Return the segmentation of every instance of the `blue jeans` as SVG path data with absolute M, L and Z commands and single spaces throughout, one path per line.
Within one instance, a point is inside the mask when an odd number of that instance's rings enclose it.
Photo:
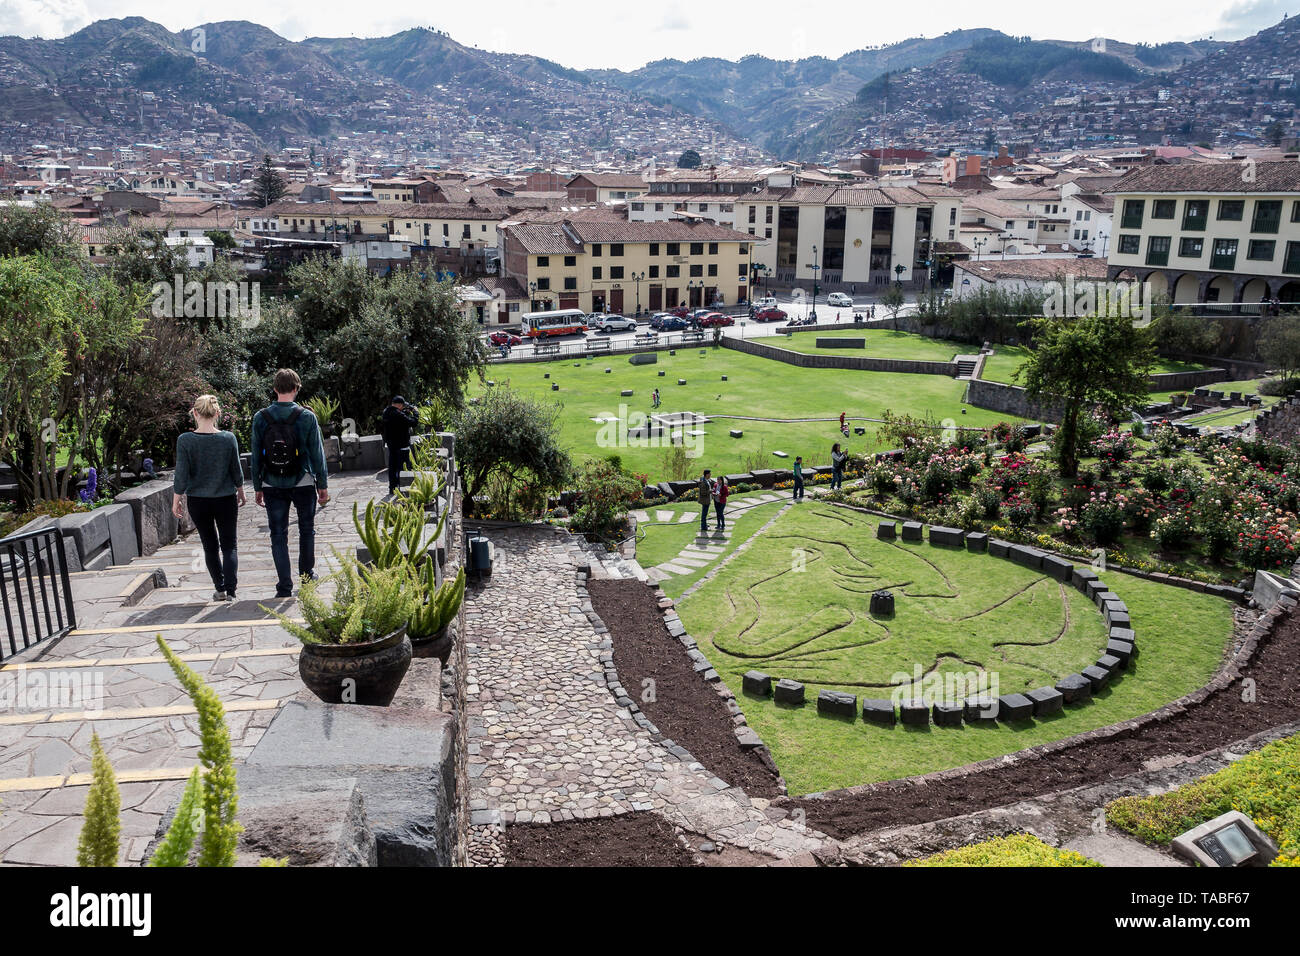
M 833 489 L 837 489 L 841 487 L 842 483 L 842 470 L 841 466 L 833 466 L 832 471 L 832 475 L 830 487 Z
M 291 504 L 297 514 L 299 546 L 298 570 L 300 576 L 311 576 L 314 571 L 314 516 L 316 511 L 317 491 L 314 485 L 284 489 L 267 487 L 263 489 L 270 531 L 272 555 L 278 579 L 276 597 L 286 597 L 292 594 L 293 583 L 288 546 L 289 511 Z
M 700 503 L 702 508 L 700 523 L 701 531 L 708 531 L 708 520 L 712 504 L 711 500 Z

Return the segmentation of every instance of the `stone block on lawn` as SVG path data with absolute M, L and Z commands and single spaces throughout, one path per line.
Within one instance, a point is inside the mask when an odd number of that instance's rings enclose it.
M 878 527 L 877 535 L 878 539 L 887 540 L 894 540 L 897 534 L 897 523 L 893 521 L 881 521 Z
M 1112 591 L 1105 589 L 1094 592 L 1092 596 L 1093 601 L 1099 610 L 1104 612 L 1105 607 L 1108 602 L 1120 601 L 1119 595 Z
M 677 384 L 680 386 L 687 384 L 685 379 L 678 379 Z
M 637 353 L 629 358 L 629 363 L 633 365 L 653 364 L 657 363 L 657 353 L 651 352 Z
M 969 532 L 965 534 L 965 542 L 967 550 L 971 552 L 982 553 L 987 552 L 988 548 L 989 540 L 987 533 L 975 531 L 977 532 Z
M 1072 563 L 1056 556 L 1044 553 L 1041 564 L 1042 570 L 1049 576 L 1061 582 L 1066 582 L 1070 580 L 1073 567 Z
M 659 377 L 665 377 L 667 371 L 663 370 L 658 370 L 657 375 Z
M 770 469 L 760 469 L 752 471 L 752 475 L 755 482 L 764 488 L 771 488 L 776 480 L 775 476 L 776 472 Z
M 1031 701 L 1033 705 L 1033 713 L 1035 717 L 1043 717 L 1062 712 L 1064 701 L 1064 696 L 1062 692 L 1052 687 L 1045 686 L 1029 691 L 1026 695 Z
M 930 711 L 923 700 L 905 700 L 900 702 L 899 711 L 901 722 L 906 725 L 919 726 L 929 726 Z
M 1126 641 L 1112 640 L 1108 641 L 1105 650 L 1106 655 L 1115 657 L 1119 659 L 1122 667 L 1126 668 L 1134 653 L 1134 645 Z
M 1110 671 L 1107 670 L 1094 664 L 1082 670 L 1081 675 L 1089 680 L 1091 686 L 1091 690 L 1094 695 L 1102 690 L 1110 680 Z
M 751 694 L 765 698 L 772 695 L 772 680 L 769 674 L 752 669 L 744 674 L 742 680 L 742 689 L 744 693 Z
M 1002 695 L 998 698 L 999 704 L 999 718 L 1005 722 L 1030 719 L 1033 714 L 1033 702 L 1024 695 L 1016 693 L 1012 694 Z
M 955 547 L 962 547 L 964 533 L 961 529 L 937 526 L 929 526 L 929 540 L 932 545 Z
M 893 593 L 887 590 L 879 590 L 872 592 L 869 603 L 869 613 L 874 617 L 888 617 L 893 616 L 895 608 L 895 599 Z
M 551 390 L 556 391 L 560 390 L 560 385 L 556 382 L 551 382 Z
M 857 699 L 855 695 L 831 690 L 823 690 L 818 693 L 817 702 L 818 713 L 834 716 L 847 717 L 851 719 L 856 717 Z
M 906 541 L 919 541 L 923 540 L 923 525 L 919 522 L 904 522 L 902 526 L 902 539 Z
M 1098 578 L 1093 578 L 1086 581 L 1083 590 L 1087 597 L 1100 607 L 1097 597 L 1099 594 L 1108 593 L 1108 585 Z
M 1102 655 L 1097 661 L 1095 666 L 1103 669 L 1113 675 L 1117 672 L 1123 669 L 1123 662 L 1115 656 L 1108 653 Z
M 1109 629 L 1108 636 L 1108 640 L 1116 640 L 1134 645 L 1136 654 L 1136 639 L 1134 630 L 1132 628 L 1118 627 L 1113 627 Z
M 1112 605 L 1108 605 L 1104 608 L 1103 613 L 1108 627 L 1130 628 L 1132 623 L 1129 613 L 1125 611 L 1114 610 Z
M 1038 570 L 1042 568 L 1043 553 L 1036 549 L 1025 545 L 1013 544 L 1009 549 L 1008 556 L 1013 562 L 1027 568 Z
M 863 698 L 862 703 L 862 715 L 864 720 L 877 724 L 893 726 L 896 721 L 896 714 L 893 702 L 887 699 L 871 699 Z
M 633 395 L 634 391 L 630 389 L 623 389 L 620 393 L 621 397 L 629 397 Z
M 744 433 L 742 429 L 729 429 L 729 436 L 732 438 L 742 438 Z
M 1086 588 L 1087 582 L 1097 580 L 1098 577 L 1095 571 L 1088 567 L 1075 565 L 1071 574 L 1071 582 L 1076 589 L 1086 592 Z
M 961 726 L 963 710 L 963 705 L 959 703 L 936 702 L 932 708 L 933 723 L 937 726 Z
M 1004 558 L 1008 557 L 1010 549 L 1013 546 L 1008 542 L 998 539 L 989 539 L 988 546 L 988 553 L 995 557 Z
M 966 723 L 977 723 L 983 721 L 994 721 L 998 718 L 999 710 L 999 702 L 995 697 L 981 696 L 968 699 L 963 702 L 963 717 Z
M 1091 699 L 1092 683 L 1088 678 L 1080 674 L 1070 674 L 1056 682 L 1055 687 L 1062 695 L 1064 704 L 1081 703 Z
M 774 686 L 774 698 L 776 702 L 791 705 L 801 705 L 805 703 L 805 687 L 802 683 L 786 678 L 781 678 Z

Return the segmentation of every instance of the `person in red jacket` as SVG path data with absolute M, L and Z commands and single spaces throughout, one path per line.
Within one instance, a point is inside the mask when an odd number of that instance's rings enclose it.
M 725 508 L 730 489 L 725 476 L 720 476 L 714 486 L 714 491 L 713 495 L 716 515 L 716 525 L 715 530 L 720 531 L 725 530 Z

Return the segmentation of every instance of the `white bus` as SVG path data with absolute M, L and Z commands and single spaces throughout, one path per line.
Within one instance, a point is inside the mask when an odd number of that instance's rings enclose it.
M 563 309 L 547 311 L 526 313 L 521 316 L 521 335 L 535 339 L 545 337 L 578 333 L 587 331 L 586 313 L 576 309 Z

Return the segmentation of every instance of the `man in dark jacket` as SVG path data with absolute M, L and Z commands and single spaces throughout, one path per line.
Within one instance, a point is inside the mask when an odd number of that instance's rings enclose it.
M 382 415 L 381 433 L 388 450 L 388 471 L 389 493 L 394 494 L 399 486 L 400 473 L 408 467 L 409 461 L 411 430 L 418 424 L 418 418 L 407 406 L 401 395 L 395 397 Z
M 713 483 L 711 479 L 711 473 L 710 469 L 705 469 L 697 483 L 697 498 L 702 508 L 701 517 L 701 533 L 705 534 L 708 530 L 708 519 L 713 499 Z

